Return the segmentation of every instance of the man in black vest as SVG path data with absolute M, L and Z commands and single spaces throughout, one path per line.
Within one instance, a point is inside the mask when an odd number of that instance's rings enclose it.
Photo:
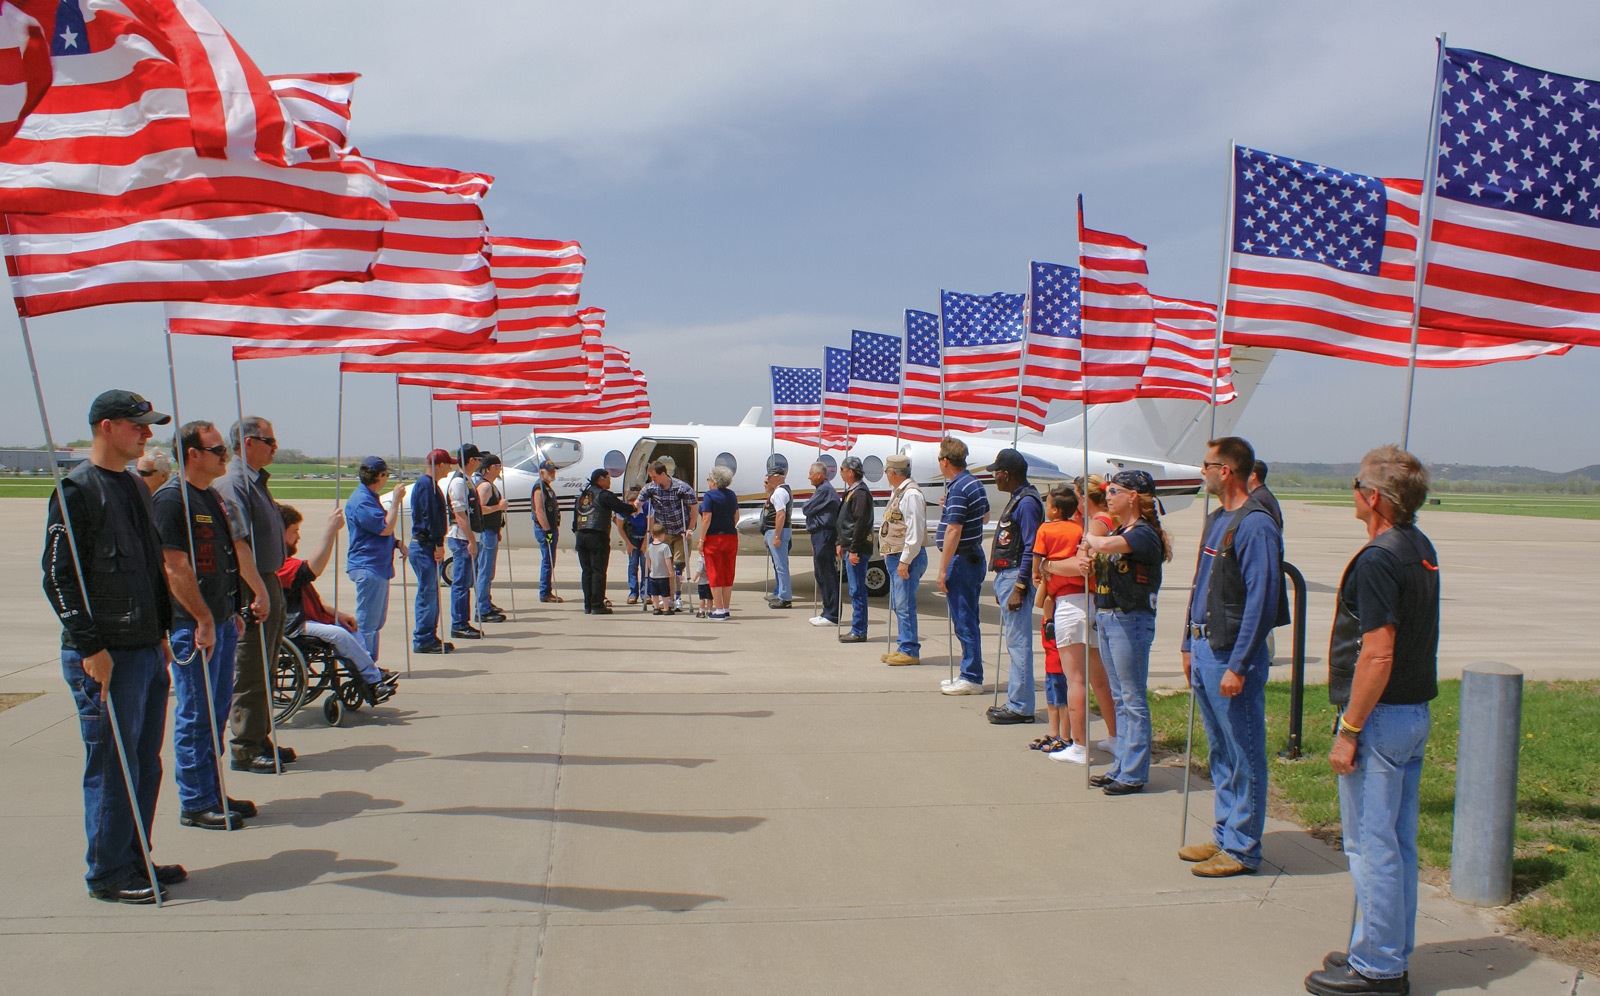
M 580 492 L 575 504 L 573 526 L 575 534 L 575 547 L 579 559 L 586 614 L 611 614 L 613 610 L 606 603 L 605 592 L 610 546 L 610 529 L 613 515 L 633 515 L 638 507 L 619 498 L 610 491 L 612 477 L 602 468 L 592 472 L 589 485 Z
M 1265 638 L 1273 627 L 1287 621 L 1283 587 L 1281 534 L 1271 513 L 1247 492 L 1247 482 L 1255 460 L 1253 448 L 1238 436 L 1211 440 L 1202 468 L 1207 492 L 1219 498 L 1219 507 L 1208 517 L 1196 569 L 1182 645 L 1184 671 L 1201 713 L 1210 747 L 1209 767 L 1214 787 L 1215 822 L 1212 840 L 1180 848 L 1179 858 L 1195 863 L 1192 873 L 1203 878 L 1253 873 L 1260 864 L 1268 791 L 1265 734 L 1265 687 L 1271 663 Z
M 1439 580 L 1437 556 L 1428 538 L 1415 526 L 1415 515 L 1428 496 L 1428 473 L 1413 455 L 1392 445 L 1368 452 L 1352 488 L 1356 517 L 1365 524 L 1369 542 L 1354 557 L 1341 580 L 1330 648 L 1330 701 L 1343 708 L 1329 761 L 1339 778 L 1341 825 L 1360 914 L 1346 952 L 1333 952 L 1304 980 L 1307 991 L 1325 996 L 1348 993 L 1403 994 L 1409 990 L 1408 960 L 1413 948 L 1417 898 L 1419 783 L 1431 721 L 1429 702 L 1437 695 L 1437 647 L 1439 631 Z
M 844 569 L 852 608 L 851 631 L 840 636 L 840 642 L 854 643 L 867 641 L 868 616 L 866 575 L 873 549 L 874 525 L 874 504 L 872 495 L 863 481 L 864 467 L 860 457 L 846 456 L 840 465 L 841 478 L 847 486 L 838 521 L 838 536 L 836 550 Z
M 1268 464 L 1256 458 L 1247 486 L 1248 494 L 1265 507 L 1275 520 L 1281 533 L 1283 526 L 1283 519 L 1281 507 L 1276 497 L 1266 485 L 1269 469 Z
M 808 478 L 815 490 L 801 508 L 813 549 L 814 583 L 818 590 L 822 612 L 808 621 L 815 626 L 836 626 L 839 618 L 839 568 L 836 547 L 837 524 L 842 502 L 829 478 L 826 465 L 819 461 L 810 466 Z
M 997 524 L 989 562 L 994 573 L 993 592 L 1000 609 L 1001 630 L 1006 644 L 1009 667 L 1006 703 L 989 708 L 985 715 L 991 724 L 1034 723 L 1036 704 L 1032 659 L 1034 636 L 1033 619 L 1032 557 L 1036 533 L 1043 520 L 1043 506 L 1038 491 L 1028 480 L 1026 458 L 1014 448 L 1000 449 L 989 469 L 999 490 L 1011 496 Z
M 482 454 L 479 472 L 472 477 L 472 484 L 476 492 L 481 513 L 480 530 L 476 532 L 477 554 L 475 565 L 476 575 L 476 594 L 475 617 L 478 622 L 502 622 L 506 620 L 505 612 L 492 602 L 492 583 L 496 574 L 498 549 L 504 524 L 504 515 L 509 503 L 496 484 L 503 471 L 501 457 L 491 453 Z
M 181 865 L 155 866 L 157 885 L 150 882 L 134 811 L 149 840 L 162 776 L 161 754 L 170 681 L 166 668 L 171 657 L 166 635 L 172 620 L 171 603 L 147 489 L 126 467 L 139 457 L 152 434 L 150 426 L 170 423 L 170 416 L 154 411 L 149 401 L 129 391 L 107 391 L 95 399 L 88 414 L 93 437 L 89 459 L 71 472 L 48 504 L 43 588 L 62 624 L 62 669 L 76 704 L 86 756 L 83 780 L 89 892 L 94 898 L 123 903 L 154 903 L 157 889 L 187 877 Z M 110 726 L 113 706 L 120 743 L 127 755 L 126 781 Z

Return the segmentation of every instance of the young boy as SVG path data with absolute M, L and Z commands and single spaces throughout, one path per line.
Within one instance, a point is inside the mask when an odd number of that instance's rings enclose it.
M 693 561 L 694 570 L 685 581 L 698 581 L 698 588 L 699 606 L 695 613 L 697 618 L 708 618 L 712 608 L 712 597 L 708 577 L 705 570 L 704 558 L 703 554 L 696 554 Z
M 1072 591 L 1083 592 L 1083 580 L 1078 578 L 1043 572 L 1044 562 L 1072 557 L 1082 540 L 1082 526 L 1071 520 L 1077 509 L 1077 497 L 1070 487 L 1058 486 L 1050 491 L 1045 507 L 1047 521 L 1037 530 L 1034 549 L 1034 572 L 1038 606 L 1044 609 L 1042 631 L 1046 662 L 1045 673 L 1048 718 L 1047 735 L 1029 746 L 1049 752 L 1052 758 L 1084 764 L 1083 626 L 1085 621 L 1082 611 L 1060 596 Z M 1074 705 L 1060 655 L 1063 647 L 1078 688 Z
M 620 525 L 627 554 L 628 572 L 628 593 L 627 604 L 636 604 L 643 601 L 648 609 L 648 598 L 644 588 L 644 551 L 649 540 L 648 529 L 649 508 L 647 503 L 638 501 L 640 488 L 635 486 L 627 489 L 623 500 L 636 504 L 639 510 L 636 514 L 626 517 L 620 515 L 616 517 Z
M 645 550 L 648 574 L 647 581 L 648 593 L 655 615 L 671 614 L 677 610 L 668 603 L 669 597 L 676 599 L 675 575 L 671 549 L 666 542 L 666 530 L 659 521 L 650 527 L 650 541 Z

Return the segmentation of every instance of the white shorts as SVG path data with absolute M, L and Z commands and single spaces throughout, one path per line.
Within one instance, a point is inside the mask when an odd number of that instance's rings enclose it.
M 1070 644 L 1084 644 L 1088 630 L 1089 622 L 1083 606 L 1085 597 L 1083 593 L 1073 593 L 1056 597 L 1054 619 L 1056 643 L 1058 647 Z

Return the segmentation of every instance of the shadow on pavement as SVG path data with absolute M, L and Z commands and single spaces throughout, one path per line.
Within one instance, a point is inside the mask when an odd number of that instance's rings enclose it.
M 289 891 L 311 885 L 325 875 L 337 873 L 369 873 L 386 871 L 397 867 L 395 862 L 363 859 L 340 859 L 336 851 L 303 849 L 282 851 L 267 858 L 232 862 L 206 869 L 191 869 L 190 880 L 181 887 L 188 891 L 209 891 L 213 899 L 220 902 L 239 901 L 258 894 Z
M 587 911 L 604 911 L 640 906 L 664 912 L 675 912 L 692 910 L 709 903 L 726 901 L 725 897 L 699 894 L 602 889 L 562 886 L 549 886 L 464 879 L 444 879 L 402 875 L 377 874 L 339 880 L 331 884 L 372 890 L 394 895 L 431 898 L 496 899 L 537 906 L 554 906 Z
M 581 766 L 609 766 L 654 765 L 693 768 L 712 763 L 714 759 L 704 758 L 562 755 L 546 753 L 507 751 L 485 751 L 464 754 L 435 756 L 434 760 L 443 760 L 477 762 L 562 764 Z
M 747 832 L 767 821 L 764 817 L 742 816 L 702 816 L 682 814 L 615 811 L 555 810 L 545 807 L 508 807 L 461 806 L 415 811 L 419 814 L 477 816 L 497 816 L 512 819 L 552 822 L 626 830 L 647 833 L 713 833 L 730 834 Z
M 606 647 L 555 647 L 549 648 L 549 652 L 566 654 L 575 653 L 597 653 L 615 656 L 617 652 L 615 647 L 604 646 Z M 700 649 L 692 652 L 697 655 L 725 655 L 739 652 L 732 649 Z
M 313 771 L 371 771 L 387 763 L 431 756 L 425 751 L 403 751 L 388 745 L 368 745 L 338 748 L 313 754 L 302 755 L 297 766 L 300 770 Z
M 592 674 L 665 674 L 700 676 L 727 676 L 729 672 L 718 670 L 643 670 L 621 669 L 558 669 L 547 673 Z
M 524 715 L 596 716 L 622 717 L 627 716 L 689 716 L 722 717 L 751 719 L 758 718 L 771 718 L 775 713 L 771 710 L 756 710 L 723 712 L 711 711 L 638 711 L 616 710 L 531 710 L 514 713 Z
M 402 677 L 411 678 L 444 678 L 477 676 L 489 673 L 487 669 L 473 669 L 469 670 L 463 669 L 439 668 L 427 670 L 417 669 L 408 674 L 402 673 Z
M 1433 996 L 1438 993 L 1487 989 L 1491 984 L 1510 977 L 1533 963 L 1537 956 L 1533 950 L 1512 939 L 1500 935 L 1473 939 L 1417 945 L 1408 963 L 1412 996 Z
M 375 798 L 365 793 L 350 791 L 332 791 L 317 797 L 290 798 L 260 803 L 260 816 L 251 822 L 266 825 L 287 825 L 304 828 L 322 826 L 369 811 L 396 809 L 405 804 L 400 800 Z

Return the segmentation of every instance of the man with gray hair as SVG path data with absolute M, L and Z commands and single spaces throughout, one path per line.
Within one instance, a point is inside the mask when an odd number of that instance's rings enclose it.
M 138 458 L 135 468 L 140 478 L 152 495 L 170 479 L 172 466 L 167 454 L 160 450 L 146 452 Z
M 897 649 L 882 656 L 884 663 L 894 666 L 918 664 L 920 659 L 916 597 L 919 583 L 927 567 L 925 497 L 911 475 L 910 458 L 905 454 L 892 454 L 884 460 L 887 477 L 893 489 L 880 530 L 880 548 L 889 574 L 891 606 L 895 616 L 898 633 Z
M 792 592 L 790 582 L 788 557 L 792 534 L 789 524 L 791 493 L 786 483 L 788 464 L 786 457 L 778 453 L 772 453 L 767 460 L 764 485 L 767 495 L 761 511 L 760 527 L 767 551 L 774 567 L 774 587 L 767 597 L 768 608 L 786 609 L 791 607 Z
M 285 603 L 277 575 L 286 557 L 283 522 L 269 488 L 270 473 L 265 469 L 273 460 L 278 447 L 271 422 L 256 416 L 245 416 L 229 430 L 234 455 L 223 476 L 214 483 L 227 514 L 240 575 L 252 593 L 246 628 L 240 636 L 235 669 L 233 704 L 230 719 L 233 770 L 271 774 L 297 758 L 291 749 L 271 743 L 268 675 L 277 658 L 284 627 Z
M 836 626 L 839 618 L 839 583 L 838 560 L 835 547 L 837 522 L 841 501 L 829 478 L 827 465 L 818 460 L 809 467 L 808 478 L 814 489 L 813 493 L 801 508 L 813 548 L 813 578 L 820 597 L 821 613 L 808 621 L 815 626 Z

